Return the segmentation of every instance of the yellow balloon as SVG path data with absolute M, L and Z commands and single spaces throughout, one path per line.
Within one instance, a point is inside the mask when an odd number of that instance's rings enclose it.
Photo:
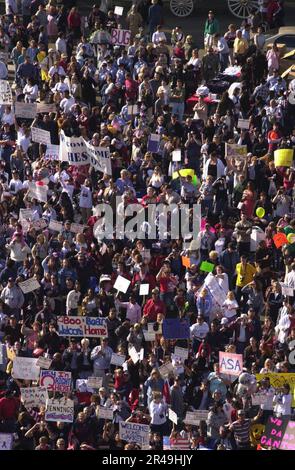
M 263 218 L 265 214 L 265 209 L 261 207 L 258 207 L 256 210 L 256 214 L 259 218 Z
M 291 244 L 295 243 L 295 233 L 290 233 L 287 235 L 287 239 L 290 244 Z

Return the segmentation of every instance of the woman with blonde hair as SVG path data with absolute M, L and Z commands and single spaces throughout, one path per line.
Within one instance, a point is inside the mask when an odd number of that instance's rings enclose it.
M 42 234 L 41 234 L 37 236 L 37 238 L 36 242 L 34 245 L 32 249 L 32 255 L 34 259 L 38 257 L 42 262 L 47 256 L 48 252 L 48 245 L 46 237 Z

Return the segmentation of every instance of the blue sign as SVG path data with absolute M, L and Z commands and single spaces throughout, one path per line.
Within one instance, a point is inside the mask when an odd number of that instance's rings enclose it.
M 174 319 L 165 319 L 164 318 L 162 327 L 163 335 L 165 339 L 189 339 L 190 337 L 190 329 L 189 320 L 187 319 L 182 319 L 176 318 Z

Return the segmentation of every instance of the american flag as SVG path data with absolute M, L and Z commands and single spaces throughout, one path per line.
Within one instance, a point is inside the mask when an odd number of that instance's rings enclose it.
M 170 439 L 170 450 L 190 450 L 190 442 L 188 438 L 176 437 L 178 438 L 174 438 Z

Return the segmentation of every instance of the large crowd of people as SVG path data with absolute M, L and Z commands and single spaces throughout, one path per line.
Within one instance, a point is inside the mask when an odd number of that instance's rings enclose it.
M 292 419 L 294 408 L 295 292 L 295 212 L 294 208 L 295 82 L 280 74 L 282 51 L 276 44 L 266 47 L 265 25 L 283 25 L 284 2 L 262 0 L 258 12 L 223 31 L 212 10 L 204 20 L 204 41 L 199 44 L 179 26 L 168 33 L 161 1 L 135 4 L 122 12 L 96 4 L 85 17 L 72 1 L 5 0 L 6 12 L 0 19 L 1 130 L 0 135 L 0 442 L 3 448 L 27 450 L 118 450 L 174 448 L 228 450 L 264 447 L 260 439 L 270 416 Z M 168 214 L 166 237 L 159 238 L 160 209 L 151 223 L 146 223 L 145 238 L 100 237 L 102 204 L 112 207 L 114 228 L 132 204 L 140 205 L 146 214 L 153 205 L 187 207 L 192 236 L 172 239 L 173 214 Z M 104 173 L 91 163 L 75 165 L 53 154 L 62 134 L 69 142 L 82 138 L 93 147 L 107 149 L 111 170 Z M 147 425 L 149 439 L 142 444 L 123 433 L 121 423 Z M 220 352 L 236 355 L 240 373 L 224 370 Z M 61 334 L 61 326 L 90 320 L 102 328 L 68 329 L 68 336 Z M 70 378 L 70 386 L 52 389 L 41 377 L 51 377 Z M 112 30 L 127 30 L 128 46 L 114 44 Z M 50 145 L 37 139 L 35 129 L 50 136 Z M 200 216 L 197 234 L 193 216 L 197 206 Z M 27 115 L 35 103 L 38 111 L 35 117 Z M 65 404 L 58 420 L 58 416 L 56 402 Z M 154 223 L 157 229 L 152 240 L 149 230 Z M 188 325 L 187 334 L 179 333 L 182 325 Z M 38 367 L 41 376 L 31 376 Z M 127 282 L 128 288 L 114 288 Z M 45 400 L 41 389 L 48 388 Z

